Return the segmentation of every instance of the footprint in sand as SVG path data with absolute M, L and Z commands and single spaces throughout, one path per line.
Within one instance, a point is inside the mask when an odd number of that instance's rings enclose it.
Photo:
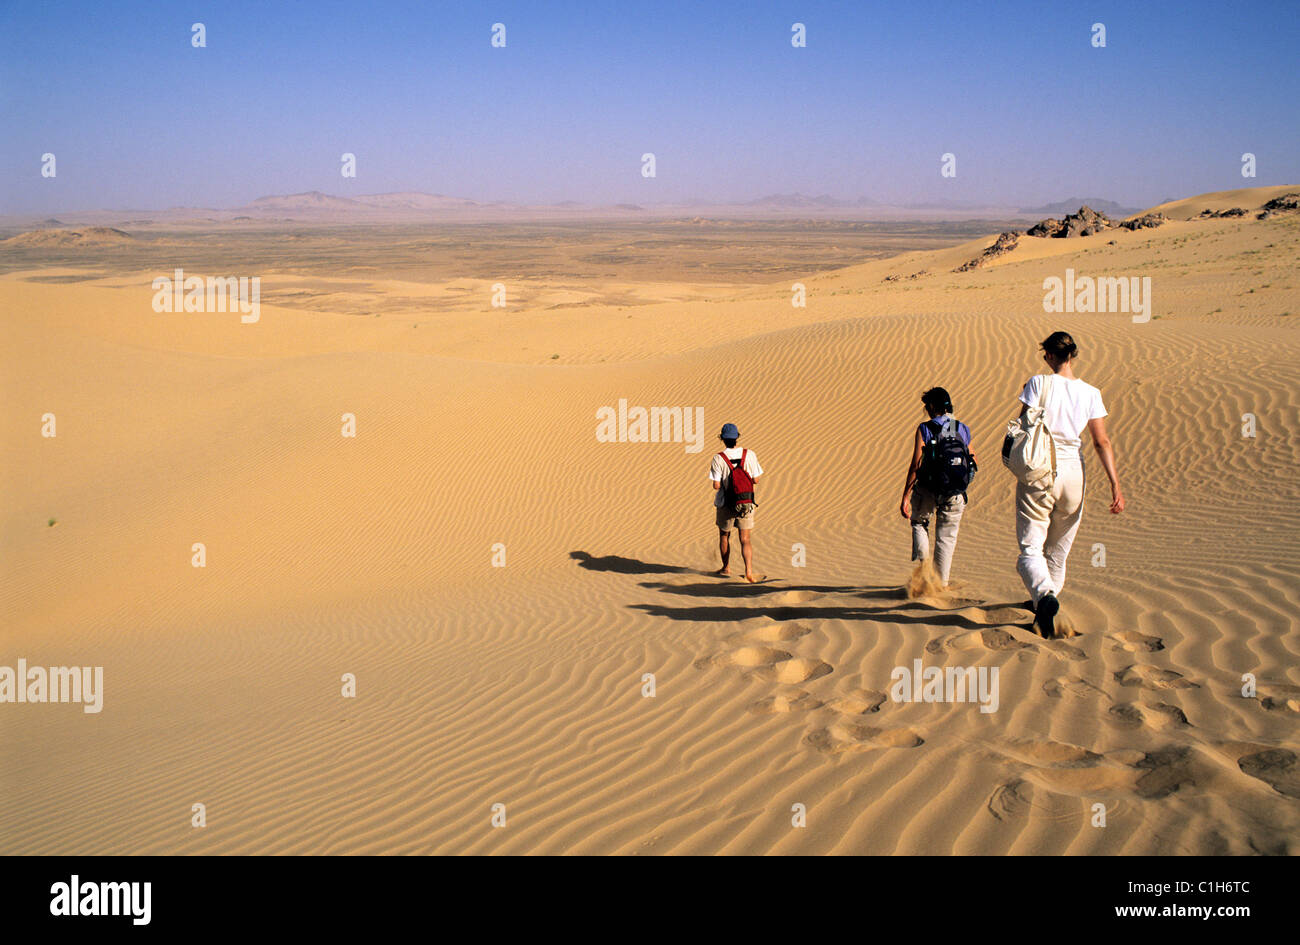
M 1060 637 L 1055 639 L 1043 641 L 1043 647 L 1060 658 L 1071 661 L 1077 661 L 1087 659 L 1086 653 L 1073 645 L 1064 642 Z
M 1126 728 L 1136 728 L 1145 725 L 1145 717 L 1138 705 L 1133 703 L 1122 703 L 1111 706 L 1108 711 L 1107 721 Z
M 1294 752 L 1279 748 L 1274 748 L 1246 755 L 1238 759 L 1238 766 L 1242 772 L 1265 783 L 1284 796 L 1300 799 L 1300 760 Z
M 1156 703 L 1150 707 L 1156 728 L 1167 728 L 1190 727 L 1190 723 L 1181 708 L 1167 703 Z
M 717 665 L 728 665 L 748 669 L 767 666 L 792 659 L 792 654 L 787 651 L 763 645 L 748 645 L 729 652 L 719 653 L 696 660 L 694 665 L 698 669 L 705 669 Z
M 1022 775 L 1024 780 L 1052 792 L 1086 798 L 1125 795 L 1145 800 L 1159 800 L 1182 790 L 1211 784 L 1216 779 L 1216 768 L 1188 746 L 1169 746 L 1151 751 L 1117 750 L 1102 756 L 1071 745 L 1063 749 L 1049 747 L 1041 750 L 1045 761 L 1050 761 L 1060 753 L 1061 761 L 1053 764 L 1030 764 Z
M 811 746 L 824 753 L 835 754 L 851 751 L 891 748 L 914 748 L 924 743 L 924 739 L 913 730 L 906 728 L 881 728 L 843 719 L 806 735 L 804 741 Z
M 771 647 L 758 645 L 742 647 L 725 655 L 724 659 L 733 665 L 747 668 L 762 667 L 790 660 L 793 656 L 789 652 Z
M 1029 648 L 1033 645 L 1019 640 L 1005 629 L 994 627 L 979 629 L 930 640 L 925 647 L 927 652 L 937 655 L 946 650 L 958 651 L 983 650 L 995 651 L 1025 649 Z
M 758 700 L 750 704 L 748 710 L 755 714 L 784 714 L 799 711 L 806 711 L 816 709 L 822 706 L 822 702 L 806 691 L 800 689 L 792 688 Z
M 1131 728 L 1145 726 L 1156 729 L 1178 728 L 1191 726 L 1181 708 L 1165 703 L 1157 703 L 1146 707 L 1135 703 L 1121 703 L 1109 707 L 1107 720 L 1115 724 Z
M 845 695 L 833 699 L 826 703 L 825 707 L 839 714 L 849 716 L 862 715 L 877 712 L 887 698 L 885 693 L 869 690 L 853 690 Z
M 1300 687 L 1267 684 L 1259 686 L 1257 691 L 1261 706 L 1268 711 L 1288 711 L 1294 713 L 1300 713 Z
M 1108 696 L 1100 688 L 1077 677 L 1061 676 L 1047 681 L 1042 685 L 1043 692 L 1051 698 L 1062 698 L 1066 693 L 1079 696 L 1086 695 L 1100 695 L 1109 700 Z
M 810 628 L 795 623 L 779 622 L 774 621 L 760 626 L 739 632 L 728 637 L 728 642 L 735 642 L 744 640 L 767 643 L 781 643 L 794 641 L 812 632 Z
M 1040 767 L 1067 768 L 1092 767 L 1099 763 L 1103 756 L 1079 746 L 1048 740 L 1041 741 L 1025 740 L 1005 742 L 995 749 L 1002 755 L 1020 762 Z
M 1032 622 L 1032 615 L 1017 607 L 997 607 L 989 609 L 976 608 L 974 616 L 981 622 L 993 625 L 1007 625 L 1028 627 Z
M 1035 635 L 1030 642 L 1016 635 L 1026 636 L 1029 632 L 1020 627 L 988 627 L 930 640 L 925 647 L 927 652 L 938 655 L 947 650 L 959 652 L 982 650 L 995 652 L 1034 649 L 1042 649 L 1061 660 L 1076 661 L 1086 659 L 1086 654 L 1081 650 L 1060 640 L 1045 641 Z
M 732 666 L 744 670 L 749 677 L 791 686 L 797 685 L 833 673 L 832 665 L 816 658 L 796 658 L 789 651 L 759 643 L 751 643 L 730 651 L 716 654 L 696 660 L 694 666 L 699 670 L 718 665 Z M 763 626 L 741 636 L 751 638 L 750 633 L 768 637 L 781 636 L 769 626 Z M 806 628 L 794 627 L 788 635 L 795 639 L 809 632 Z
M 776 595 L 773 599 L 776 604 L 784 606 L 796 605 L 806 603 L 818 599 L 824 595 L 813 591 L 799 590 L 791 590 Z
M 1133 768 L 1140 773 L 1133 785 L 1134 793 L 1145 799 L 1159 799 L 1170 795 L 1186 786 L 1194 786 L 1198 783 L 1208 783 L 1212 776 L 1212 772 L 1193 750 L 1184 746 L 1172 746 L 1144 753 L 1143 759 L 1134 763 Z
M 1115 672 L 1115 679 L 1122 685 L 1128 687 L 1139 687 L 1150 690 L 1200 688 L 1197 684 L 1186 679 L 1175 671 L 1135 664 Z
M 1130 653 L 1159 651 L 1164 649 L 1163 641 L 1159 637 L 1146 635 L 1134 630 L 1125 630 L 1107 636 L 1114 643 L 1112 649 L 1125 651 Z
M 753 675 L 759 678 L 788 685 L 796 685 L 833 673 L 833 666 L 819 659 L 813 658 L 790 658 L 770 665 L 761 666 L 753 671 Z

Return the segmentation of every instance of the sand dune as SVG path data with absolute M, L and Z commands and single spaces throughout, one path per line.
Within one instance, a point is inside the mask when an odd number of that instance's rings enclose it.
M 0 243 L 13 246 L 42 247 L 60 247 L 93 245 L 116 244 L 130 241 L 133 237 L 118 228 L 93 226 L 80 230 L 75 230 L 66 228 L 40 229 L 19 234 L 1 241 Z
M 105 667 L 105 710 L 94 716 L 68 705 L 7 705 L 0 709 L 0 850 L 7 853 L 1295 853 L 1300 839 L 1300 630 L 1297 336 L 1299 219 L 1190 219 L 1206 208 L 1257 205 L 1291 188 L 1258 188 L 1163 204 L 1167 226 L 1067 240 L 1026 240 L 984 269 L 952 273 L 993 237 L 759 286 L 601 283 L 599 293 L 642 296 L 646 305 L 601 304 L 581 285 L 568 306 L 539 279 L 535 302 L 491 310 L 488 281 L 462 281 L 467 301 L 431 315 L 417 305 L 448 288 L 337 277 L 337 309 L 264 304 L 256 326 L 228 314 L 155 314 L 145 275 L 126 271 L 60 285 L 27 270 L 0 278 L 4 360 L 4 660 Z M 1104 478 L 1093 474 L 1063 605 L 1077 636 L 1047 642 L 1033 635 L 1016 572 L 1011 480 L 995 457 L 1021 383 L 1041 367 L 1034 344 L 1056 327 L 1073 331 L 1083 350 L 1078 372 L 1105 392 L 1130 510 L 1107 516 Z M 953 596 L 907 599 L 908 531 L 895 509 L 921 390 L 939 382 L 951 390 L 981 463 L 955 558 Z M 760 490 L 759 586 L 717 580 L 707 463 L 721 423 L 735 420 L 768 469 Z M 1152 277 L 1154 319 L 1135 325 L 1128 314 L 1044 315 L 1042 281 L 1065 270 Z M 888 699 L 892 669 L 914 662 L 999 669 L 999 709 Z M 704 408 L 705 446 L 598 442 L 596 409 L 619 402 Z M 414 306 L 379 319 L 349 313 L 398 293 Z M 264 299 L 301 277 L 266 273 Z M 357 698 L 340 697 L 341 674 L 357 674 Z M 39 436 L 43 413 L 57 415 L 58 437 Z M 208 827 L 190 827 L 192 804 L 206 804 Z M 807 285 L 807 307 L 791 306 L 792 282 Z M 207 567 L 191 567 L 192 543 L 206 544 Z M 340 436 L 342 414 L 356 415 L 357 437 Z M 794 804 L 806 806 L 808 827 L 791 827 Z M 496 803 L 507 805 L 507 827 L 490 825 Z M 1256 416 L 1258 436 L 1241 436 L 1244 413 Z M 655 674 L 656 696 L 642 697 L 643 673 Z M 1243 673 L 1259 680 L 1254 697 L 1241 695 Z
M 1220 211 L 1238 207 L 1249 210 L 1257 210 L 1270 200 L 1296 191 L 1300 188 L 1290 185 L 1239 189 L 1208 193 L 1159 205 L 1146 212 L 1161 212 L 1174 220 L 1190 220 L 1206 211 Z

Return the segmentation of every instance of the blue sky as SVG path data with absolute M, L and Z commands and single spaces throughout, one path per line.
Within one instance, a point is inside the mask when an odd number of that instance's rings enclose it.
M 0 0 L 0 214 L 101 208 L 234 207 L 266 194 L 319 190 L 339 195 L 418 189 L 481 200 L 660 203 L 691 199 L 730 202 L 786 191 L 902 202 L 961 200 L 1028 205 L 1077 196 L 1100 196 L 1136 207 L 1205 191 L 1300 182 L 1299 16 L 1297 2 L 887 3 L 850 2 L 646 3 L 149 2 L 35 3 Z M 1258 178 L 1240 177 L 1241 153 L 1257 154 Z M 357 179 L 340 177 L 340 154 L 357 154 Z M 493 22 L 506 24 L 507 46 L 496 50 L 488 42 Z M 657 178 L 640 176 L 641 153 L 656 153 Z M 940 177 L 940 155 L 957 155 L 957 178 Z M 41 154 L 56 154 L 58 177 L 40 177 Z M 807 25 L 807 48 L 791 47 L 791 23 Z M 194 21 L 207 25 L 207 49 L 189 44 Z M 1090 45 L 1092 23 L 1105 23 L 1107 48 Z

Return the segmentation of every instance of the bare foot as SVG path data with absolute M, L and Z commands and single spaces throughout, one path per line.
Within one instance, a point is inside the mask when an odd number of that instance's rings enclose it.
M 718 576 L 730 576 L 729 567 L 723 567 L 712 573 Z
M 766 575 L 760 575 L 746 574 L 746 580 L 750 583 L 759 583 L 766 580 Z

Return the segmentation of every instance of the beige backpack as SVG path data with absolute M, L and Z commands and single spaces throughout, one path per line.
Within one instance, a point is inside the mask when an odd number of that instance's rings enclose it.
M 1045 421 L 1045 407 L 1055 380 L 1055 375 L 1048 375 L 1041 386 L 1036 405 L 1027 408 L 1022 417 L 1009 422 L 1002 450 L 1002 460 L 1020 482 L 1028 486 L 1050 488 L 1054 483 L 1057 470 L 1055 441 Z

